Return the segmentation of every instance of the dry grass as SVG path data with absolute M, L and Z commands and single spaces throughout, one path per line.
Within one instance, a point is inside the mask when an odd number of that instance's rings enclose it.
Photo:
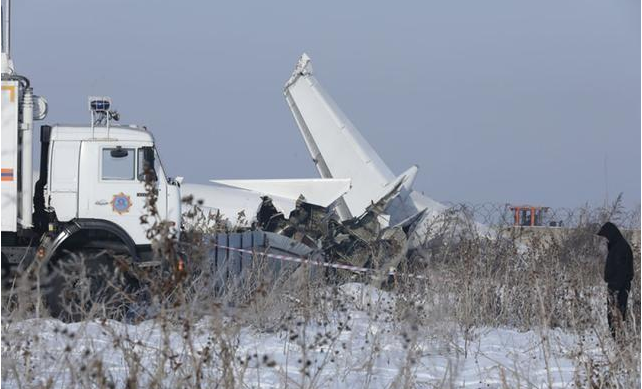
M 34 322 L 31 318 L 47 316 L 30 275 L 17 279 L 11 290 L 3 291 L 2 318 L 2 382 L 13 387 L 163 388 L 168 387 L 254 387 L 271 382 L 279 386 L 310 388 L 330 386 L 328 372 L 338 381 L 358 371 L 360 387 L 379 386 L 377 361 L 386 357 L 386 342 L 392 337 L 402 345 L 397 369 L 386 387 L 419 387 L 427 338 L 450 358 L 447 369 L 425 387 L 458 387 L 462 358 L 479 358 L 478 342 L 488 328 L 507 328 L 537 333 L 547 375 L 543 385 L 533 383 L 520 367 L 499 364 L 499 387 L 552 387 L 556 379 L 556 333 L 571 334 L 577 341 L 564 354 L 574 361 L 574 379 L 568 386 L 597 388 L 636 387 L 640 382 L 640 247 L 634 247 L 635 273 L 625 328 L 619 346 L 611 338 L 606 323 L 605 286 L 601 278 L 606 246 L 594 234 L 597 220 L 573 229 L 525 235 L 527 231 L 499 227 L 491 240 L 459 227 L 457 238 L 414 254 L 419 259 L 402 263 L 399 275 L 374 289 L 382 291 L 373 298 L 363 298 L 345 293 L 336 279 L 319 270 L 286 267 L 274 272 L 271 260 L 257 254 L 251 269 L 240 278 L 227 278 L 220 288 L 211 275 L 206 234 L 213 218 L 199 216 L 209 225 L 184 236 L 181 255 L 187 259 L 185 268 L 178 271 L 179 249 L 167 225 L 148 219 L 158 257 L 166 258 L 167 267 L 136 272 L 144 286 L 136 295 L 122 289 L 111 293 L 121 306 L 115 312 L 106 312 L 104 302 L 88 301 L 83 290 L 70 308 L 82 322 L 74 325 L 74 332 L 55 322 Z M 58 335 L 70 345 L 59 352 L 37 349 L 45 340 L 24 329 L 32 325 L 63 327 L 68 333 Z M 275 361 L 269 351 L 249 350 L 244 341 L 248 332 L 281 338 L 286 360 Z M 103 345 L 75 341 L 97 329 L 112 342 L 110 354 L 105 354 Z M 375 285 L 371 276 L 354 275 L 352 281 Z M 110 355 L 116 353 L 121 374 L 114 376 Z M 82 271 L 76 280 L 68 278 L 75 285 L 84 285 Z M 76 258 L 72 265 L 81 267 L 89 258 Z M 150 336 L 129 336 L 147 328 Z M 423 280 L 406 276 L 410 274 L 421 275 Z M 116 318 L 133 326 L 107 319 Z M 364 315 L 358 320 L 350 315 Z

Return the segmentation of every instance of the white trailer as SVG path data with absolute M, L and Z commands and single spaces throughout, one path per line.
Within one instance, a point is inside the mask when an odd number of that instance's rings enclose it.
M 1 163 L 1 181 L 2 207 L 1 211 L 2 219 L 1 225 L 3 231 L 17 232 L 18 208 L 18 191 L 16 174 L 18 166 L 18 96 L 19 87 L 17 81 L 2 80 L 2 104 Z

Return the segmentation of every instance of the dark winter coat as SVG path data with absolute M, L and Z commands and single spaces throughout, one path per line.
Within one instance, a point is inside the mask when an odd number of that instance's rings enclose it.
M 613 223 L 607 222 L 602 226 L 597 235 L 605 237 L 608 241 L 608 253 L 605 266 L 604 275 L 604 279 L 610 289 L 615 290 L 630 289 L 630 284 L 634 274 L 633 265 L 633 258 L 632 251 L 628 243 L 619 230 Z

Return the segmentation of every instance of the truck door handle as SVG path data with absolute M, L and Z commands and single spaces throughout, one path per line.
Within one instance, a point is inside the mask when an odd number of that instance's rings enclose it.
M 94 203 L 97 205 L 106 205 L 110 203 L 106 200 L 102 199 L 97 201 Z

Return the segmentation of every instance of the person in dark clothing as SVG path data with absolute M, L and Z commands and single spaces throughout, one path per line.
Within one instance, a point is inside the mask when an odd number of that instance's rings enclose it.
M 634 273 L 633 264 L 633 255 L 630 246 L 617 227 L 612 222 L 606 222 L 601 228 L 597 234 L 608 240 L 608 253 L 605 266 L 604 275 L 604 280 L 607 284 L 608 289 L 607 304 L 607 317 L 610 330 L 613 337 L 617 338 L 618 333 L 626 318 L 627 301 Z

